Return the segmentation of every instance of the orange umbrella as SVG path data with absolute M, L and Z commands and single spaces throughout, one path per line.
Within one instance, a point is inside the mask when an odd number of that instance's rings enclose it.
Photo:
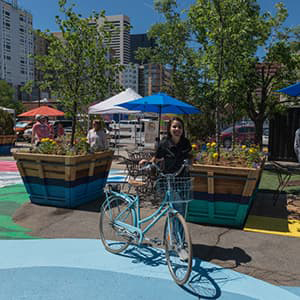
M 56 116 L 64 116 L 64 112 L 58 110 L 47 106 L 40 106 L 40 107 L 33 109 L 18 115 L 20 117 L 29 117 L 34 116 L 40 114 L 38 115 Z

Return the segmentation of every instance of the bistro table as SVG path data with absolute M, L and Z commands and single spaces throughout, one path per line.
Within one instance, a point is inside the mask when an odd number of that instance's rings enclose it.
M 273 205 L 277 205 L 276 204 L 280 195 L 283 190 L 288 184 L 289 183 L 292 176 L 293 175 L 300 175 L 300 164 L 298 163 L 291 163 L 275 161 L 270 162 L 277 176 L 278 180 L 278 185 L 273 195 Z

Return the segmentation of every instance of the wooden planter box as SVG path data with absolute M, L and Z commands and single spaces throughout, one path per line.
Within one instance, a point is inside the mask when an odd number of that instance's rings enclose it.
M 259 169 L 238 167 L 233 167 L 210 165 L 205 165 L 193 164 L 191 171 L 191 176 L 194 177 L 194 200 L 188 204 L 187 220 L 193 222 L 242 228 L 247 218 L 252 201 L 255 197 L 261 174 L 263 167 Z
M 92 154 L 75 156 L 50 155 L 31 153 L 24 153 L 18 152 L 12 153 L 15 159 L 26 189 L 29 194 L 32 203 L 59 207 L 72 208 L 76 207 L 80 205 L 97 199 L 101 199 L 111 165 L 113 156 L 113 151 L 105 151 Z
M 0 155 L 10 155 L 11 153 L 11 149 L 13 146 L 16 140 L 16 136 L 14 135 L 0 135 Z

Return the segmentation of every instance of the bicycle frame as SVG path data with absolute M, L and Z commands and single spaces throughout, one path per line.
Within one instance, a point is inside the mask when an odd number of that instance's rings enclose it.
M 164 216 L 169 212 L 175 213 L 177 212 L 173 207 L 172 203 L 168 201 L 171 196 L 171 190 L 167 190 L 163 200 L 158 209 L 150 215 L 142 219 L 141 220 L 140 213 L 140 200 L 138 195 L 130 197 L 128 194 L 120 193 L 114 191 L 110 191 L 112 195 L 120 197 L 126 200 L 128 204 L 127 208 L 120 212 L 120 214 L 114 218 L 114 224 L 121 227 L 126 229 L 129 234 L 135 235 L 137 233 L 139 237 L 138 242 L 139 246 L 143 242 L 146 233 Z M 132 210 L 134 219 L 133 221 L 134 225 L 127 224 L 121 221 L 122 217 L 129 209 Z M 149 220 L 153 220 L 142 230 L 141 225 L 145 223 L 151 221 Z

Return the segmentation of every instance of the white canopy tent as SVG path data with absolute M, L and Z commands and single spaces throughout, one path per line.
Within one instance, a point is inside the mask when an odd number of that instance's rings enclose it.
M 15 114 L 15 110 L 10 108 L 7 108 L 0 106 L 0 109 L 6 111 L 11 114 Z
M 137 114 L 141 112 L 139 111 L 132 111 L 122 107 L 118 106 L 118 104 L 141 98 L 143 97 L 130 88 L 127 88 L 127 89 L 114 96 L 89 107 L 88 112 L 90 114 Z
M 126 90 L 119 93 L 107 99 L 89 107 L 88 111 L 88 115 L 97 114 L 120 114 L 118 115 L 125 114 L 143 114 L 139 111 L 134 111 L 118 106 L 118 104 L 142 98 L 143 97 L 130 88 L 127 88 Z M 120 142 L 120 122 L 114 129 L 115 147 L 117 147 L 119 152 L 119 147 L 117 146 Z M 136 127 L 134 131 L 135 137 L 136 141 Z
M 14 125 L 15 127 L 16 119 L 15 110 L 13 109 L 0 106 L 0 109 L 6 111 L 12 115 L 13 115 L 13 119 Z

